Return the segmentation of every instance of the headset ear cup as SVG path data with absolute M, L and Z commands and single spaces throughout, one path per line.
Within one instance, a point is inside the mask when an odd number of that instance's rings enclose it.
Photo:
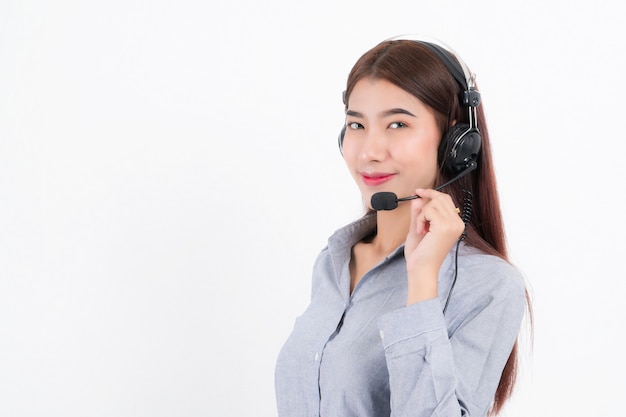
M 463 170 L 473 161 L 477 161 L 481 146 L 481 138 L 480 133 L 476 128 L 472 128 L 465 133 L 455 146 L 452 152 L 455 154 L 455 164 L 458 170 Z
M 338 144 L 340 152 L 343 154 L 342 151 L 344 136 L 345 136 L 346 126 L 343 126 L 338 137 Z
M 438 153 L 439 161 L 439 166 L 446 172 L 454 175 L 455 171 L 451 162 L 451 152 L 454 145 L 460 136 L 468 129 L 469 125 L 465 124 L 455 124 L 449 128 L 443 136 L 441 140 Z
M 471 130 L 468 124 L 456 124 L 448 130 L 442 139 L 439 150 L 439 162 L 443 169 L 450 174 L 456 174 L 466 168 L 470 162 L 476 160 L 480 150 L 481 144 L 481 139 L 479 131 L 473 127 Z

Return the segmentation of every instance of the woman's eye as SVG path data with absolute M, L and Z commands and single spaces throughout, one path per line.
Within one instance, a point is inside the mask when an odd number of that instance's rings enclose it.
M 389 127 L 392 129 L 394 129 L 406 127 L 406 125 L 402 122 L 394 122 L 389 125 Z
M 349 122 L 347 126 L 351 129 L 354 130 L 362 128 L 362 125 L 360 123 L 356 122 L 351 122 L 350 124 Z

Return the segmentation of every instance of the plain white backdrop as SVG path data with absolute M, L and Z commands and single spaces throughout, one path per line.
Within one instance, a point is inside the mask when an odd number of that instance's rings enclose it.
M 155 1 L 0 0 L 0 415 L 4 417 L 41 416 L 275 416 L 273 370 L 277 353 L 309 298 L 311 264 L 331 232 L 362 214 L 361 199 L 343 164 L 336 141 L 343 118 L 341 95 L 349 70 L 358 57 L 381 40 L 403 33 L 425 33 L 452 45 L 476 74 L 490 128 L 511 256 L 528 280 L 535 308 L 534 348 L 527 332 L 522 337 L 523 367 L 518 390 L 505 416 L 622 416 L 624 357 L 624 221 L 623 143 L 625 31 L 619 1 L 354 1 Z

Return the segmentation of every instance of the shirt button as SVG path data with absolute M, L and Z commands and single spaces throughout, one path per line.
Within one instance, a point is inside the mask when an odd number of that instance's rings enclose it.
M 319 359 L 319 352 L 316 352 L 315 355 L 314 360 L 317 362 Z

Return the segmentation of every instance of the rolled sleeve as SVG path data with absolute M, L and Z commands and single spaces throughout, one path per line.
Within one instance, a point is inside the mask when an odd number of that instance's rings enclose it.
M 398 309 L 390 312 L 380 317 L 378 321 L 378 326 L 383 344 L 383 346 L 386 350 L 393 347 L 399 348 L 399 342 L 413 342 L 412 345 L 420 345 L 420 339 L 427 343 L 433 336 L 437 337 L 446 331 L 446 324 L 443 316 L 439 299 L 432 299 L 413 304 L 404 308 Z
M 440 415 L 464 415 L 459 411 L 460 405 L 455 395 L 456 379 L 452 352 L 442 311 L 441 302 L 437 299 L 420 302 L 386 314 L 380 318 L 378 324 L 383 342 L 389 375 L 392 416 L 422 416 L 439 415 L 438 412 L 453 412 Z

